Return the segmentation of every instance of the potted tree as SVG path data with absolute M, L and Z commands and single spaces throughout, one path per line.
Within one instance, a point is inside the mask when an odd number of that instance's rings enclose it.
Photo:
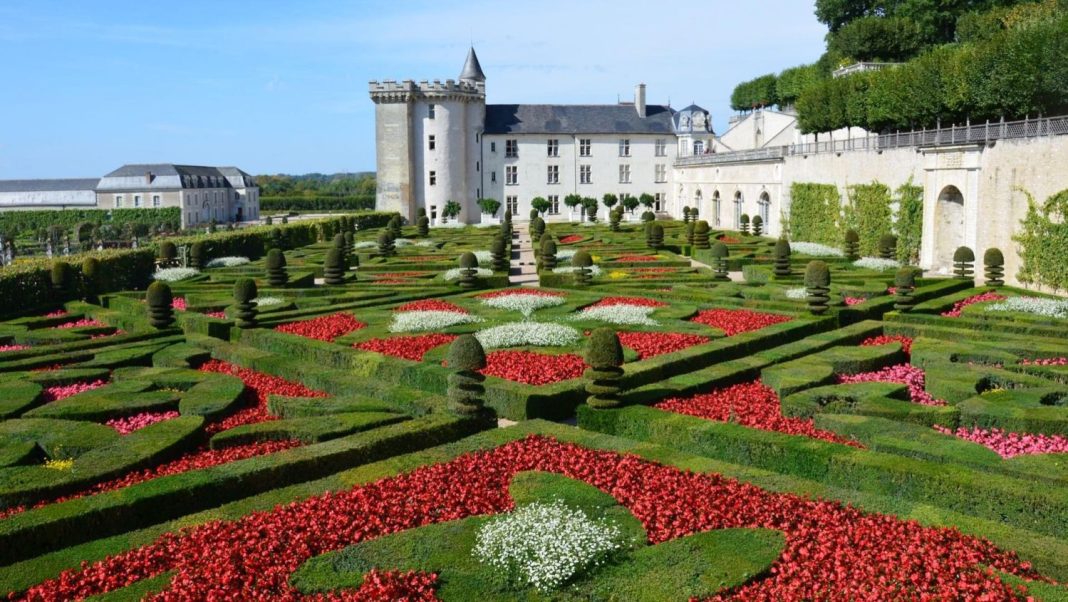
M 456 218 L 460 215 L 461 207 L 459 203 L 452 200 L 447 200 L 442 211 L 443 223 L 447 223 L 451 219 Z
M 531 202 L 532 209 L 536 210 L 539 214 L 543 215 L 549 210 L 551 206 L 548 200 L 544 198 L 539 196 L 534 198 Z
M 620 201 L 622 205 L 628 212 L 628 221 L 633 221 L 636 217 L 634 211 L 640 204 L 639 199 L 631 195 L 625 195 Z
M 564 203 L 569 209 L 569 221 L 574 222 L 575 218 L 574 214 L 576 206 L 582 205 L 582 198 L 580 195 L 572 193 L 564 197 Z
M 502 203 L 492 198 L 480 198 L 477 202 L 482 211 L 482 217 L 480 221 L 484 223 L 499 223 L 496 217 Z

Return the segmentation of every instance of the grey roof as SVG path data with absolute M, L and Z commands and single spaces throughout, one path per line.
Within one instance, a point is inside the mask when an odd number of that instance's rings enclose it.
M 222 176 L 220 169 L 216 167 L 204 166 L 181 165 L 166 163 L 162 164 L 126 164 L 103 177 L 140 177 L 149 172 L 156 176 L 190 175 L 195 176 Z
M 645 118 L 640 118 L 633 104 L 600 105 L 518 105 L 486 105 L 485 134 L 596 134 L 600 133 L 639 134 L 672 134 L 674 130 L 672 117 L 673 113 L 670 107 L 662 105 L 647 105 Z
M 472 46 L 467 56 L 466 60 L 459 78 L 461 80 L 471 80 L 481 82 L 486 81 L 486 77 L 483 72 L 476 54 Z
M 0 180 L 0 192 L 42 192 L 65 191 L 94 191 L 99 181 L 98 177 L 92 179 L 44 179 L 22 180 Z

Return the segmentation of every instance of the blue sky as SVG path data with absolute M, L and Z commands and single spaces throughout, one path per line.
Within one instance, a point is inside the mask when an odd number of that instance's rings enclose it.
M 718 132 L 726 126 L 731 88 L 740 80 L 813 60 L 821 54 L 825 29 L 813 16 L 813 4 L 807 0 L 711 1 L 660 4 L 646 1 L 498 1 L 374 2 L 185 0 L 177 2 L 5 0 L 0 6 L 0 52 L 5 70 L 0 86 L 0 178 L 95 177 L 129 161 L 236 165 L 256 174 L 374 170 L 374 113 L 366 83 L 375 79 L 444 79 L 457 77 L 469 44 L 473 43 L 486 73 L 489 103 L 608 103 L 632 98 L 634 83 L 647 83 L 648 102 L 683 107 L 694 101 L 712 112 Z

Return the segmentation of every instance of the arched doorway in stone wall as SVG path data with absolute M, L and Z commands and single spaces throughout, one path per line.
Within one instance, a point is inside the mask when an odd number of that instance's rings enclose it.
M 949 273 L 952 267 L 952 258 L 956 249 L 965 244 L 965 227 L 964 196 L 956 186 L 948 185 L 940 192 L 935 206 L 934 233 L 935 244 L 932 268 L 937 271 Z

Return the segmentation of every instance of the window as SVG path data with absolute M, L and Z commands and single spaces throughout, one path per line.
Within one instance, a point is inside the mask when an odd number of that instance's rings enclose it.
M 713 210 L 714 226 L 719 227 L 721 224 L 721 201 L 719 192 L 715 191 L 713 194 Z
M 629 164 L 619 164 L 619 183 L 631 183 L 631 168 Z
M 142 205 L 142 199 L 141 195 L 134 195 L 134 207 L 139 209 Z
M 655 142 L 655 156 L 662 157 L 666 156 L 666 139 L 657 139 Z
M 496 183 L 496 173 L 495 171 L 491 171 L 491 183 Z
M 513 216 L 518 214 L 518 196 L 506 196 L 506 210 L 510 212 Z
M 436 136 L 434 135 L 429 135 L 428 138 L 428 149 L 431 150 L 435 150 L 436 148 Z
M 758 203 L 758 208 L 759 214 L 764 224 L 765 230 L 768 226 L 770 211 L 770 206 L 771 202 L 768 193 L 764 192 L 760 196 Z
M 152 206 L 157 208 L 160 207 L 161 203 L 161 199 L 160 195 L 153 195 L 152 200 Z
M 436 105 L 434 104 L 429 104 L 428 107 L 428 119 L 435 119 L 436 113 Z
M 123 204 L 123 196 L 121 195 L 115 195 L 114 200 L 114 204 L 115 208 L 121 208 Z
M 506 149 L 505 153 L 507 158 L 518 158 L 518 144 L 517 140 L 512 140 L 506 140 Z
M 667 181 L 666 172 L 666 164 L 655 164 L 655 177 L 654 181 L 658 183 L 663 183 Z
M 693 155 L 699 155 L 703 154 L 704 145 L 703 141 L 698 140 L 693 142 Z
M 496 152 L 496 145 L 495 141 L 490 143 L 490 151 L 494 153 Z
M 505 166 L 506 176 L 506 185 L 517 185 L 518 181 L 517 166 Z
M 559 157 L 559 139 L 549 139 L 547 142 L 547 157 Z
M 559 215 L 559 195 L 550 195 L 546 198 L 549 201 L 550 205 L 548 212 L 551 215 Z
M 591 157 L 591 139 L 587 138 L 585 139 L 580 139 L 579 143 L 580 147 L 580 156 L 585 157 Z
M 630 157 L 630 139 L 619 139 L 619 157 Z
M 740 219 L 742 212 L 743 201 L 741 191 L 736 192 L 734 199 L 734 229 L 739 231 L 741 223 Z
M 429 185 L 431 186 L 435 186 L 436 184 L 436 171 L 431 170 L 433 171 L 429 171 Z
M 547 166 L 547 184 L 559 184 L 559 166 L 555 165 Z
M 478 161 L 476 161 L 476 172 L 480 172 L 480 162 Z
M 592 170 L 590 165 L 580 165 L 580 184 L 592 184 L 592 179 L 591 172 Z
M 654 204 L 653 208 L 655 212 L 659 212 L 663 211 L 664 197 L 664 193 L 655 193 L 654 200 Z

